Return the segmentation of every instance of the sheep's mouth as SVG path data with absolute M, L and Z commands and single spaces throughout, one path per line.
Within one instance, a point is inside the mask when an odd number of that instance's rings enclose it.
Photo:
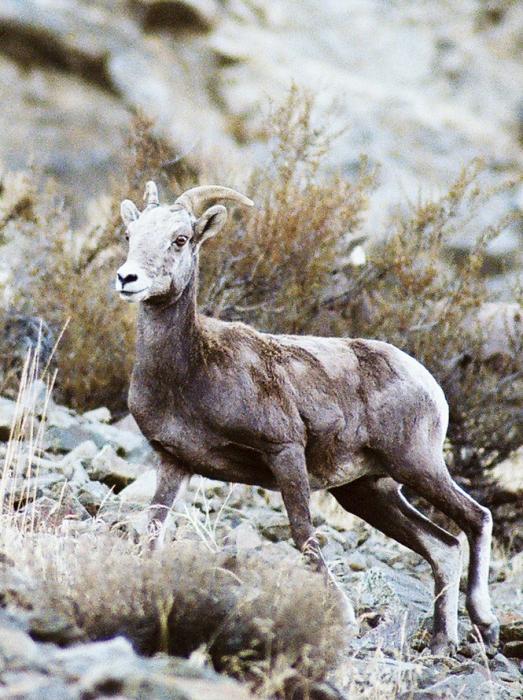
M 146 287 L 139 290 L 120 290 L 119 293 L 121 297 L 126 299 L 130 299 L 142 293 L 147 291 L 147 287 Z

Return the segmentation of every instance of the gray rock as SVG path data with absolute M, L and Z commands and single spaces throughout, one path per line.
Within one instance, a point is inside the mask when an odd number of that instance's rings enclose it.
M 144 464 L 154 462 L 154 452 L 141 432 L 136 422 L 131 414 L 129 414 L 114 424 L 114 427 L 127 433 L 132 433 L 141 438 L 141 443 L 129 451 L 126 455 L 127 461 Z
M 143 437 L 143 436 L 133 416 L 130 413 L 114 423 L 114 427 L 121 430 L 134 433 Z
M 49 663 L 51 670 L 74 683 L 82 697 L 97 697 L 104 694 L 110 688 L 111 694 L 127 697 L 139 697 L 144 699 L 169 698 L 176 700 L 222 700 L 225 696 L 231 700 L 247 700 L 252 696 L 235 681 L 223 678 L 211 671 L 196 667 L 189 662 L 160 656 L 153 659 L 145 659 L 136 655 L 128 641 L 121 636 L 112 640 L 85 644 L 55 652 Z
M 60 453 L 70 453 L 85 442 L 93 442 L 99 450 L 108 444 L 123 455 L 144 451 L 147 443 L 143 437 L 132 432 L 119 429 L 113 426 L 98 422 L 86 421 L 80 421 L 76 418 L 62 425 L 49 425 L 45 434 L 45 446 L 47 450 Z
M 115 450 L 109 445 L 105 445 L 97 455 L 93 458 L 89 467 L 88 467 L 91 478 L 101 481 L 110 486 L 114 486 L 116 490 L 120 490 L 135 480 L 142 474 L 144 470 L 141 466 L 127 462 L 116 454 Z
M 76 689 L 67 686 L 65 682 L 56 678 L 51 678 L 45 673 L 38 673 L 34 671 L 26 671 L 28 672 L 7 673 L 3 674 L 3 688 L 0 692 L 0 698 L 9 698 L 9 700 L 51 700 L 79 700 L 79 695 Z
M 25 386 L 18 399 L 19 408 L 21 413 L 27 413 L 38 417 L 42 417 L 50 399 L 49 394 L 49 388 L 46 382 L 41 379 L 35 379 Z
M 501 624 L 500 631 L 500 638 L 502 642 L 507 642 L 518 641 L 523 642 L 523 619 Z
M 119 664 L 126 660 L 134 660 L 136 656 L 131 644 L 128 640 L 121 636 L 107 641 L 93 642 L 62 649 L 55 650 L 52 661 L 52 667 L 70 679 L 77 679 L 97 664 L 110 662 Z
M 272 542 L 276 542 L 288 539 L 291 537 L 289 521 L 287 517 L 283 514 L 273 514 L 265 512 L 259 514 L 257 522 L 258 529 L 265 538 Z
M 97 423 L 110 423 L 111 419 L 111 413 L 109 409 L 105 407 L 102 407 L 83 413 L 81 417 L 83 421 Z
M 113 426 L 99 423 L 85 423 L 82 427 L 86 430 L 90 438 L 100 448 L 109 445 L 115 449 L 120 454 L 126 456 L 134 451 L 142 449 L 144 445 L 145 439 L 139 435 L 129 431 L 119 429 Z
M 76 465 L 79 463 L 85 467 L 97 455 L 99 450 L 95 443 L 91 440 L 86 440 L 78 445 L 71 451 L 63 457 L 57 465 L 57 467 L 67 478 L 72 479 Z
M 132 503 L 136 503 L 145 505 L 149 505 L 156 490 L 157 477 L 156 470 L 150 469 L 139 475 L 136 479 L 122 490 L 118 493 L 120 500 Z
M 111 490 L 106 484 L 96 481 L 87 480 L 78 488 L 77 496 L 80 503 L 87 511 L 92 516 L 96 515 L 100 507 L 106 500 L 110 496 Z
M 28 667 L 40 663 L 42 656 L 38 646 L 27 633 L 15 627 L 0 620 L 0 669 L 2 665 L 11 669 Z
M 79 420 L 78 417 L 74 411 L 64 406 L 58 405 L 51 401 L 46 412 L 46 421 L 48 427 L 53 427 L 67 429 L 78 424 Z
M 5 495 L 16 503 L 26 502 L 42 496 L 49 488 L 55 484 L 64 482 L 64 478 L 62 474 L 58 473 L 44 473 L 34 477 L 27 478 L 19 477 L 12 479 L 7 479 L 5 483 Z
M 89 431 L 78 425 L 73 424 L 65 427 L 52 426 L 47 429 L 45 433 L 45 439 L 44 444 L 46 450 L 56 453 L 68 453 L 73 451 L 83 443 L 92 439 L 92 435 Z
M 6 442 L 9 438 L 11 433 L 11 428 L 17 412 L 16 406 L 16 402 L 0 396 L 0 441 Z
M 31 613 L 28 618 L 28 630 L 33 640 L 44 642 L 51 642 L 60 646 L 67 646 L 83 639 L 84 635 L 76 625 L 66 614 L 56 609 L 38 608 L 35 612 Z
M 70 471 L 69 482 L 75 487 L 80 487 L 85 484 L 89 482 L 89 476 L 86 469 L 81 461 L 76 461 L 70 465 Z
M 506 700 L 519 697 L 511 693 L 511 689 L 498 683 L 490 678 L 487 670 L 479 664 L 473 664 L 472 670 L 468 669 L 461 673 L 459 668 L 453 673 L 448 675 L 434 684 L 408 694 L 408 697 L 417 700 L 444 700 L 457 697 L 464 700 L 491 700 L 495 698 L 501 700 Z M 406 695 L 400 696 L 406 700 Z
M 254 528 L 254 527 L 247 522 L 243 522 L 231 531 L 227 539 L 228 543 L 235 545 L 237 551 L 258 548 L 263 542 L 263 541 L 258 532 Z
M 366 556 L 362 553 L 358 551 L 355 551 L 348 556 L 347 563 L 351 570 L 356 571 L 364 571 L 368 568 L 368 564 Z
M 413 641 L 413 637 L 423 628 L 430 625 L 433 603 L 432 593 L 423 586 L 411 575 L 404 574 L 385 567 L 373 567 L 364 573 L 360 581 L 359 595 L 356 602 L 356 608 L 359 613 L 372 613 L 378 623 L 356 644 L 368 649 L 381 648 L 388 651 L 400 650 L 404 640 Z
M 49 527 L 59 527 L 63 529 L 64 524 L 81 521 L 89 519 L 90 514 L 79 501 L 69 484 L 57 482 L 49 491 L 49 495 L 43 496 L 28 504 L 17 513 L 17 518 L 20 523 L 27 523 L 33 520 L 40 525 L 46 525 Z

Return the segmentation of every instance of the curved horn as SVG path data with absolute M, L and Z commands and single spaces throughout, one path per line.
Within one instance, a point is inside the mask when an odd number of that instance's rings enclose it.
M 176 199 L 175 204 L 182 206 L 191 213 L 196 216 L 196 212 L 204 205 L 211 205 L 225 200 L 235 202 L 244 206 L 250 207 L 254 205 L 253 201 L 231 188 L 213 185 L 195 187 L 188 190 Z
M 158 191 L 157 187 L 154 181 L 151 180 L 146 183 L 145 189 L 144 200 L 146 204 L 146 207 L 154 206 L 159 206 L 159 202 Z

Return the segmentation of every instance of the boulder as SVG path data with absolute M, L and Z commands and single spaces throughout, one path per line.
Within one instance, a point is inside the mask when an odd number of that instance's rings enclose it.
M 8 441 L 11 433 L 11 428 L 13 424 L 17 411 L 16 403 L 9 399 L 0 396 L 0 441 L 4 442 Z
M 491 470 L 490 475 L 492 480 L 498 489 L 514 497 L 515 499 L 523 497 L 523 446 L 521 446 L 510 455 Z
M 131 483 L 120 491 L 119 498 L 123 501 L 139 504 L 149 505 L 156 490 L 157 477 L 155 469 L 149 469 L 141 474 Z
M 94 423 L 103 423 L 105 424 L 111 422 L 111 413 L 109 409 L 105 407 L 101 407 L 84 413 L 81 417 L 83 421 Z
M 114 449 L 109 445 L 105 445 L 100 451 L 92 460 L 88 468 L 91 478 L 103 482 L 109 486 L 113 486 L 116 492 L 120 491 L 129 484 L 138 478 L 143 472 L 144 468 L 140 466 L 126 461 L 117 455 Z
M 355 645 L 367 649 L 379 648 L 389 652 L 399 651 L 405 639 L 412 642 L 415 635 L 427 626 L 432 617 L 433 599 L 432 592 L 428 590 L 414 577 L 386 567 L 372 567 L 365 572 L 361 578 L 359 596 L 356 607 L 358 614 L 373 615 L 373 628 Z

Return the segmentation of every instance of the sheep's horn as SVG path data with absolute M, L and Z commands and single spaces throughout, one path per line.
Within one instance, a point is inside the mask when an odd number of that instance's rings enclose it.
M 145 189 L 144 200 L 146 204 L 146 207 L 154 207 L 159 206 L 159 202 L 158 191 L 157 187 L 154 181 L 151 180 L 146 183 Z
M 214 185 L 194 187 L 188 190 L 176 199 L 175 204 L 182 206 L 191 213 L 196 216 L 198 211 L 205 205 L 211 205 L 221 201 L 231 201 L 246 206 L 250 207 L 254 205 L 253 201 L 240 193 L 230 188 Z

